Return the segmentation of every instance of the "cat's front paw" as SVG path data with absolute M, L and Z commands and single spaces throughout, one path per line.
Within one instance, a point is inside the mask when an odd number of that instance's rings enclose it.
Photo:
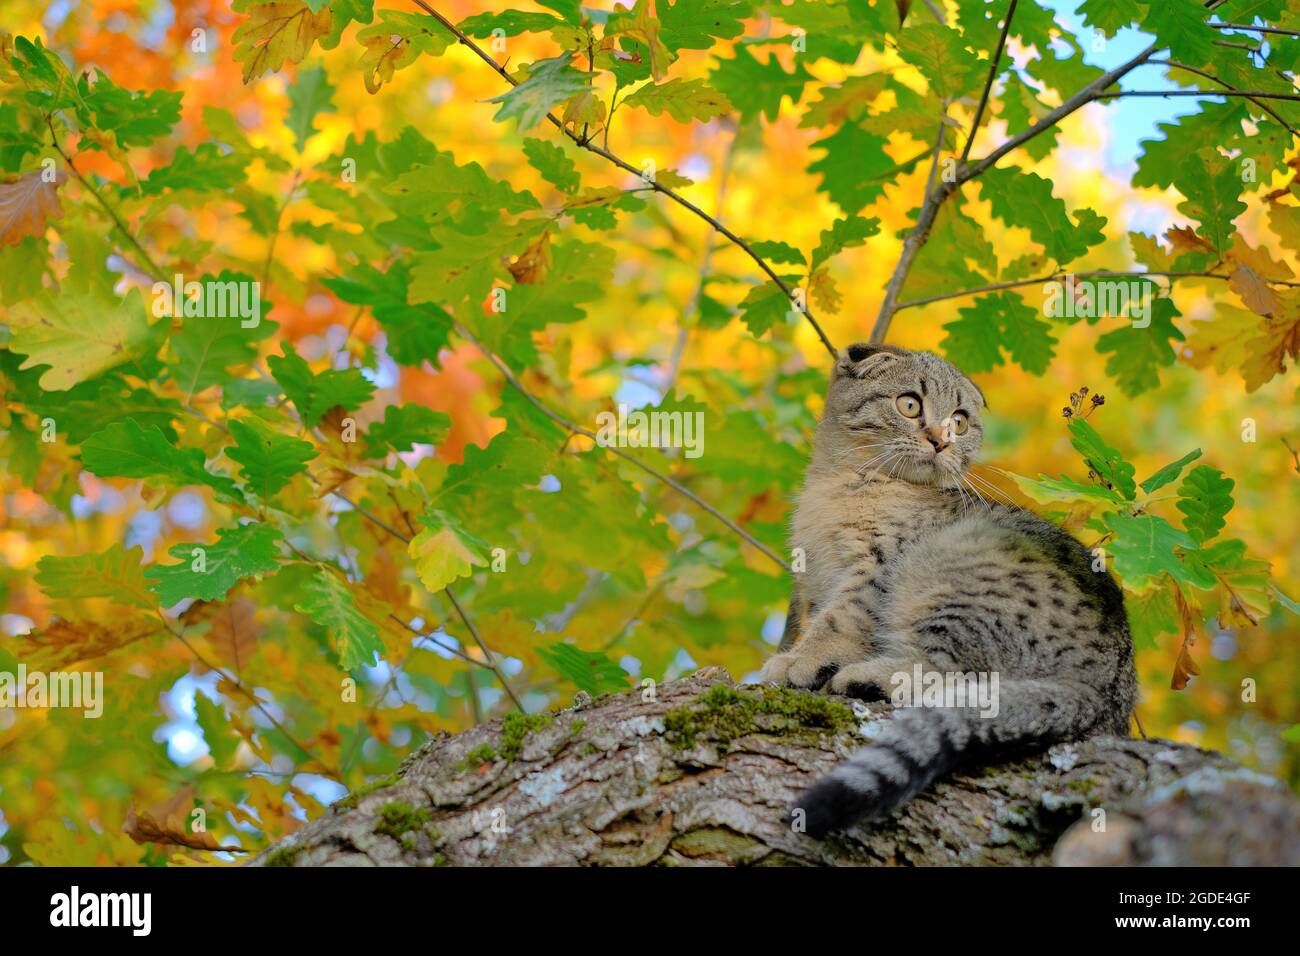
M 868 702 L 886 701 L 890 699 L 891 675 L 887 674 L 874 662 L 856 662 L 838 670 L 829 682 L 828 688 L 830 692 L 840 694 Z
M 766 662 L 760 673 L 761 681 L 809 689 L 819 689 L 833 677 L 841 664 L 831 656 L 816 653 L 811 649 L 797 648 L 775 655 Z

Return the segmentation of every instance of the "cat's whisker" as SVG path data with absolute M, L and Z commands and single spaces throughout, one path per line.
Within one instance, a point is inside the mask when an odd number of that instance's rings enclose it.
M 1004 491 L 986 479 L 979 476 L 970 471 L 966 471 L 966 477 L 973 482 L 977 483 L 984 488 L 987 493 L 996 500 L 1009 506 L 1015 507 L 1016 505 L 1013 499 Z
M 984 506 L 986 510 L 991 513 L 992 509 L 988 502 L 984 498 L 974 483 L 967 480 L 967 476 L 961 476 L 960 479 L 970 490 L 974 495 Z

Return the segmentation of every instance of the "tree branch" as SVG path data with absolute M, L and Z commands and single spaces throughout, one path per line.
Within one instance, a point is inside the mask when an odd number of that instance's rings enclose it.
M 972 165 L 963 163 L 958 168 L 954 182 L 945 184 L 932 192 L 927 188 L 927 198 L 918 217 L 916 226 L 905 242 L 903 253 L 887 288 L 885 297 L 871 334 L 871 342 L 883 342 L 897 308 L 896 303 L 916 255 L 926 238 L 941 205 L 967 182 L 977 177 L 997 163 L 999 159 L 1056 124 L 1061 120 L 1097 98 L 1099 94 L 1152 56 L 1160 48 L 1154 44 L 1129 61 L 1107 72 L 1045 115 L 1042 120 L 1013 137 Z
M 962 184 L 979 176 L 1004 156 L 1039 134 L 1056 125 L 1059 121 L 1095 99 L 1103 91 L 1153 56 L 1160 47 L 1155 43 L 1127 62 L 1104 74 L 1092 83 L 1080 90 L 1033 125 L 1010 139 L 973 165 L 959 169 L 957 176 L 958 183 Z
M 913 261 L 928 236 L 941 205 L 957 186 L 956 182 L 946 183 L 936 191 L 934 186 L 946 124 L 946 104 L 945 115 L 941 116 L 930 169 L 927 178 L 923 203 L 914 228 L 904 242 L 902 253 L 889 283 L 870 338 L 873 343 L 883 342 L 895 310 L 895 304 L 908 275 Z
M 989 71 L 960 160 L 959 165 L 965 165 L 978 132 L 981 120 L 997 75 L 998 69 L 1018 0 L 1010 0 L 995 52 L 991 59 Z
M 749 256 L 774 284 L 778 286 L 789 300 L 794 301 L 794 291 L 752 247 L 749 243 L 716 219 L 672 189 L 652 180 L 648 185 L 706 222 Z M 514 78 L 484 50 L 450 21 L 423 0 L 412 0 L 416 5 L 438 21 L 512 86 L 518 85 Z M 578 146 L 601 157 L 634 176 L 641 177 L 641 170 L 604 148 L 568 129 L 562 121 L 549 111 L 544 118 Z M 806 307 L 800 310 L 815 331 L 824 346 L 833 359 L 838 358 L 838 352 L 810 311 Z
M 504 749 L 503 727 L 496 720 L 455 736 L 439 735 L 404 760 L 395 778 L 343 801 L 251 861 L 257 866 L 384 865 L 856 865 L 1300 865 L 1300 803 L 1283 783 L 1213 752 L 1170 741 L 1099 736 L 1018 759 L 1004 756 L 947 776 L 899 811 L 819 841 L 794 831 L 782 816 L 809 784 L 867 742 L 890 707 L 800 691 L 736 685 L 716 666 L 681 680 L 593 701 L 584 696 Z

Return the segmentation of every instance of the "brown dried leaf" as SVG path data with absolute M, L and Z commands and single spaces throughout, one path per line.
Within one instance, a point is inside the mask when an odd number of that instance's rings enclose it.
M 823 267 L 814 272 L 809 278 L 808 284 L 810 295 L 820 308 L 828 312 L 834 313 L 838 311 L 842 303 L 842 296 L 834 280 L 827 269 Z
M 209 832 L 189 832 L 190 813 L 193 809 L 194 787 L 188 785 L 169 799 L 141 810 L 131 805 L 121 828 L 132 840 L 139 844 L 150 843 L 181 846 L 199 850 L 231 849 L 222 847 Z
M 551 262 L 551 257 L 549 245 L 550 231 L 546 230 L 541 233 L 516 260 L 507 267 L 517 283 L 522 284 L 536 284 L 544 281 Z
M 1229 281 L 1230 288 L 1239 295 L 1248 308 L 1262 316 L 1271 317 L 1277 314 L 1281 307 L 1279 298 L 1268 282 L 1247 265 L 1238 264 L 1231 274 Z
M 1192 228 L 1185 226 L 1171 228 L 1166 232 L 1165 237 L 1171 243 L 1173 257 L 1177 258 L 1180 254 L 1188 252 L 1214 252 L 1215 250 L 1212 244 L 1198 236 Z
M 1186 688 L 1191 677 L 1200 675 L 1199 667 L 1191 654 L 1191 648 L 1195 645 L 1201 616 L 1200 608 L 1188 601 L 1180 588 L 1175 585 L 1171 589 L 1174 595 L 1183 630 L 1183 640 L 1176 659 L 1171 680 L 1171 689 L 1182 690 Z
M 160 620 L 144 615 L 128 615 L 116 618 L 108 625 L 89 620 L 75 621 L 56 619 L 47 626 L 31 632 L 20 639 L 23 646 L 15 653 L 31 667 L 46 670 L 64 669 L 80 662 L 99 658 L 137 641 L 162 631 Z
M 217 655 L 234 669 L 237 676 L 254 654 L 261 629 L 256 617 L 257 604 L 249 598 L 241 597 L 220 606 L 215 610 L 208 638 L 210 644 Z
M 43 171 L 34 171 L 22 175 L 11 181 L 0 183 L 0 246 L 18 244 L 28 236 L 41 238 L 46 231 L 48 219 L 61 218 L 63 213 L 56 189 L 66 180 L 66 173 L 57 170 L 53 181 L 47 182 L 43 177 Z

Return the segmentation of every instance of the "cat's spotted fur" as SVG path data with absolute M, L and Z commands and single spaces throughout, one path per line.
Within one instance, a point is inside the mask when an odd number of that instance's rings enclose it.
M 1093 557 L 1072 536 L 1025 510 L 977 499 L 966 473 L 981 443 L 984 395 L 964 374 L 938 356 L 886 346 L 856 345 L 844 352 L 836 365 L 793 527 L 793 545 L 805 552 L 806 570 L 798 575 L 785 645 L 801 630 L 795 643 L 766 662 L 763 680 L 878 699 L 890 697 L 892 676 L 920 664 L 926 671 L 998 673 L 1000 697 L 998 715 L 985 718 L 973 707 L 898 708 L 880 736 L 804 794 L 797 804 L 814 836 L 905 803 L 958 763 L 1010 754 L 1101 733 L 1127 735 L 1137 695 L 1132 643 L 1119 588 L 1107 571 L 1093 572 Z

